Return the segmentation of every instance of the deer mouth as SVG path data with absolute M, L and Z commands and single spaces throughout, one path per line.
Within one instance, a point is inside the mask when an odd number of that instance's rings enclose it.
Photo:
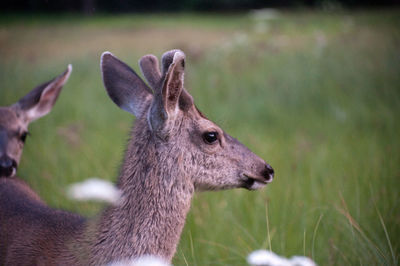
M 243 187 L 249 190 L 256 190 L 261 188 L 265 186 L 273 180 L 268 180 L 261 176 L 254 176 L 246 174 L 243 174 L 244 178 L 243 183 Z

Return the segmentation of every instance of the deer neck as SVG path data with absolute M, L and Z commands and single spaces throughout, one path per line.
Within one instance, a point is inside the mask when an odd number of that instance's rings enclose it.
M 122 194 L 120 202 L 116 205 L 106 209 L 101 217 L 98 230 L 99 234 L 95 241 L 95 247 L 102 255 L 106 255 L 106 263 L 111 261 L 135 257 L 147 254 L 156 255 L 170 261 L 174 254 L 190 207 L 190 203 L 194 190 L 193 185 L 190 181 L 190 177 L 185 174 L 181 164 L 176 163 L 183 158 L 181 152 L 177 150 L 163 151 L 163 145 L 156 141 L 150 132 L 139 132 L 136 128 L 140 128 L 140 125 L 136 125 L 132 134 L 137 137 L 132 139 L 126 152 L 118 184 Z

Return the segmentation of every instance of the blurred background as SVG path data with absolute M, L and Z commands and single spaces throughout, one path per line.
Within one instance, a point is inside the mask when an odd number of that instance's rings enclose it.
M 18 175 L 30 184 L 50 206 L 78 212 L 87 217 L 95 215 L 104 205 L 99 203 L 70 201 L 66 196 L 65 189 L 70 184 L 95 176 L 112 181 L 116 180 L 131 126 L 134 118 L 111 103 L 102 85 L 99 63 L 101 52 L 108 50 L 138 71 L 137 61 L 142 55 L 151 53 L 160 56 L 169 49 L 178 48 L 187 54 L 186 86 L 193 96 L 197 105 L 206 115 L 272 165 L 276 172 L 276 180 L 265 189 L 253 192 L 242 190 L 200 193 L 195 196 L 173 265 L 245 265 L 247 254 L 256 249 L 269 249 L 282 256 L 304 255 L 311 257 L 320 265 L 398 265 L 400 245 L 400 48 L 400 11 L 397 0 L 371 1 L 343 0 L 281 1 L 236 0 L 124 1 L 84 0 L 80 1 L 5 0 L 1 3 L 0 27 L 0 106 L 10 105 L 26 94 L 29 90 L 61 73 L 71 62 L 74 70 L 51 114 L 31 124 Z

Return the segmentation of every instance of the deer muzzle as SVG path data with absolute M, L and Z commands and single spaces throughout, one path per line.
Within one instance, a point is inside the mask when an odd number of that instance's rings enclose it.
M 266 164 L 263 169 L 260 173 L 256 175 L 254 174 L 244 173 L 244 182 L 243 187 L 250 190 L 255 190 L 265 186 L 266 184 L 271 183 L 274 177 L 274 171 L 272 167 L 268 164 Z

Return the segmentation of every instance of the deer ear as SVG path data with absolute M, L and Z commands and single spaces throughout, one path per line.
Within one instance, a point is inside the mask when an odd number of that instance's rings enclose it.
M 184 83 L 184 75 L 185 57 L 184 53 L 178 50 L 173 50 L 174 53 L 167 72 L 164 75 L 162 86 L 155 91 L 155 95 L 150 112 L 149 121 L 152 129 L 158 132 L 166 132 L 162 129 L 170 128 L 167 126 L 172 123 L 180 110 L 179 107 L 181 92 L 182 94 Z M 161 138 L 166 139 L 169 134 L 158 134 Z M 165 61 L 163 55 L 163 70 L 165 70 Z
M 162 75 L 165 76 L 171 64 L 173 63 L 175 54 L 178 52 L 182 53 L 184 57 L 183 52 L 177 49 L 174 50 L 168 51 L 163 54 L 162 59 Z M 192 96 L 188 93 L 186 89 L 183 88 L 179 98 L 179 107 L 182 111 L 186 111 L 192 107 L 193 105 L 193 100 Z M 183 58 L 183 68 L 185 62 L 185 58 Z
M 167 72 L 168 71 L 171 64 L 173 63 L 175 54 L 179 52 L 180 53 L 184 56 L 183 52 L 177 49 L 176 49 L 165 52 L 162 56 L 162 75 L 165 76 Z
M 109 96 L 113 101 L 117 105 L 122 109 L 133 114 L 137 117 L 141 116 L 148 105 L 151 101 L 152 97 L 152 91 L 132 69 L 109 52 L 104 52 L 101 57 L 101 68 L 104 85 Z
M 173 57 L 173 61 L 169 67 L 168 71 L 165 78 L 162 89 L 162 96 L 165 109 L 169 115 L 173 115 L 177 112 L 179 99 L 183 89 L 184 83 L 184 77 L 185 57 L 184 53 L 178 50 Z
M 68 65 L 68 68 L 61 75 L 50 81 L 40 85 L 32 90 L 15 104 L 12 107 L 23 113 L 26 116 L 27 122 L 31 122 L 49 113 L 56 101 L 60 93 L 63 86 L 67 81 L 72 71 L 72 65 Z

